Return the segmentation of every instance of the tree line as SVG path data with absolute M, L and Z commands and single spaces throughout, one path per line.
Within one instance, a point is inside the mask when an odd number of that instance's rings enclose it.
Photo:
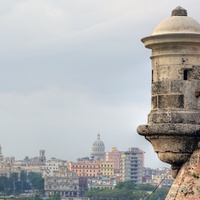
M 106 199 L 111 200 L 109 199 L 116 200 L 164 200 L 167 195 L 169 188 L 164 187 L 158 188 L 156 188 L 156 186 L 149 184 L 135 184 L 131 181 L 127 181 L 125 182 L 121 182 L 116 185 L 114 189 L 96 189 L 89 191 L 85 193 L 85 196 L 88 197 L 93 200 L 99 200 Z
M 109 199 L 116 200 L 164 200 L 168 192 L 169 188 L 164 187 L 156 188 L 156 186 L 149 184 L 135 184 L 131 181 L 127 181 L 125 182 L 121 182 L 116 185 L 113 189 L 94 189 L 90 191 L 86 191 L 84 195 L 86 197 L 88 197 L 93 200 L 100 200 L 104 199 L 111 200 Z M 32 172 L 27 173 L 26 171 L 22 171 L 19 173 L 11 173 L 9 177 L 4 176 L 0 176 L 0 191 L 1 195 L 18 195 L 25 192 L 29 190 L 33 190 L 38 192 L 30 199 L 38 200 L 42 199 L 44 192 L 44 178 L 42 178 L 42 173 Z M 53 195 L 48 199 L 52 200 L 60 200 L 60 196 L 58 193 Z
M 34 172 L 30 172 L 28 173 L 24 170 L 19 173 L 13 172 L 15 173 L 11 173 L 9 177 L 5 176 L 0 176 L 0 193 L 6 195 L 16 195 L 22 193 L 27 190 L 36 190 L 41 193 L 43 193 L 44 189 L 44 180 L 41 173 Z

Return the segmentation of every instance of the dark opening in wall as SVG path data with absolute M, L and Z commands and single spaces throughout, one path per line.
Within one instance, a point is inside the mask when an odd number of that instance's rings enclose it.
M 189 70 L 185 69 L 183 74 L 183 78 L 184 80 L 188 80 L 188 71 Z
M 152 71 L 152 84 L 153 82 L 153 69 Z

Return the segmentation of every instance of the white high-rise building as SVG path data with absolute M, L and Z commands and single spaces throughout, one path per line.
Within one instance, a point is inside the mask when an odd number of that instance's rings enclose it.
M 129 150 L 125 152 L 122 153 L 120 163 L 121 177 L 121 181 L 127 181 L 131 180 L 135 183 L 138 184 L 142 183 L 143 171 L 144 155 L 144 151 L 138 148 L 129 148 Z

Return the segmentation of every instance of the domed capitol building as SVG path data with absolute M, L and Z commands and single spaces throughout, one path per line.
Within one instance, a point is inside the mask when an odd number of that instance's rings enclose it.
M 97 135 L 97 140 L 95 140 L 92 146 L 92 151 L 90 157 L 91 155 L 91 159 L 96 160 L 101 160 L 99 159 L 105 160 L 105 147 L 104 143 L 100 138 L 100 134 Z

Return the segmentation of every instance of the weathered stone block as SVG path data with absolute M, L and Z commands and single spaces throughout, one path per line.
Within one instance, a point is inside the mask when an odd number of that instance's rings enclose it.
M 164 112 L 151 112 L 148 116 L 148 123 L 152 124 L 153 123 L 172 123 L 195 124 L 200 124 L 200 113 L 195 112 L 191 113 L 187 113 L 186 111 L 181 112 L 175 111 L 171 111 L 167 112 L 168 111 Z
M 168 81 L 158 81 L 160 82 L 156 82 L 152 83 L 152 95 L 159 94 L 165 94 L 169 93 L 170 82 Z
M 192 68 L 193 69 L 189 70 L 189 76 L 188 74 L 189 77 L 189 81 L 191 79 L 200 80 L 200 66 L 192 66 Z
M 156 109 L 157 107 L 157 96 L 152 96 L 152 109 Z
M 158 108 L 184 108 L 184 96 L 182 95 L 158 95 Z
M 170 85 L 170 89 L 171 93 L 179 93 L 183 94 L 185 90 L 185 86 L 184 81 L 180 80 L 173 80 L 169 83 L 172 83 Z

